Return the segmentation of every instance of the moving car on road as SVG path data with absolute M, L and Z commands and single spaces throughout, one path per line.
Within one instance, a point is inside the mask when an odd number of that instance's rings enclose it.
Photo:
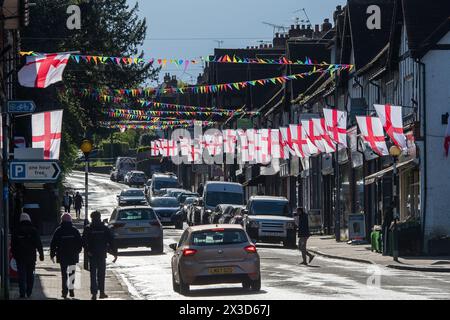
M 142 186 L 145 184 L 146 178 L 145 173 L 141 171 L 131 171 L 129 174 L 129 175 L 126 182 L 129 186 Z
M 163 193 L 162 189 L 175 188 L 179 188 L 179 183 L 178 179 L 176 175 L 172 173 L 155 173 L 152 177 L 152 181 L 151 186 L 150 186 L 148 195 L 149 199 L 163 195 Z
M 147 204 L 147 200 L 142 190 L 138 189 L 126 189 L 128 190 L 123 190 L 117 197 L 118 202 L 119 206 L 140 205 L 145 205 Z
M 193 202 L 198 198 L 194 197 L 189 197 L 185 199 L 183 203 L 180 203 L 180 208 L 178 212 L 176 213 L 175 224 L 175 228 L 178 229 L 183 229 L 183 224 L 186 220 L 187 222 L 187 217 L 189 206 L 193 204 Z M 180 197 L 178 197 L 178 201 L 180 202 Z
M 259 241 L 264 242 L 278 243 L 283 242 L 285 247 L 296 247 L 296 224 L 287 198 L 281 197 L 258 196 L 254 196 L 250 198 L 245 211 L 243 212 L 244 216 L 243 221 L 244 226 L 251 239 L 255 242 Z
M 147 195 L 148 195 L 149 190 L 151 185 L 151 181 L 153 180 L 149 179 L 148 179 L 144 185 L 144 194 Z
M 183 189 L 177 188 L 169 188 L 164 192 L 166 192 L 164 196 L 169 197 L 173 197 L 178 199 L 178 197 L 179 195 L 187 192 L 188 191 Z
M 200 221 L 201 224 L 209 224 L 209 217 L 212 213 L 216 206 L 220 204 L 227 204 L 244 205 L 244 190 L 242 185 L 238 183 L 226 182 L 207 182 L 204 188 L 203 196 L 204 197 L 200 199 L 199 204 L 201 206 Z
M 243 288 L 259 291 L 261 287 L 260 262 L 260 258 L 255 246 L 252 242 L 243 228 L 236 225 L 207 225 L 188 228 L 182 235 L 178 244 L 171 244 L 170 246 L 175 252 L 171 262 L 173 287 L 174 291 L 178 292 L 184 295 L 189 293 L 191 285 L 204 285 L 224 283 L 242 283 Z
M 127 173 L 131 171 L 136 170 L 137 165 L 137 161 L 136 158 L 124 157 L 121 157 L 117 158 L 116 163 L 111 172 L 110 179 L 113 181 L 121 182 L 124 178 Z
M 245 209 L 245 206 L 237 205 L 226 205 L 225 209 L 221 217 L 219 218 L 218 223 L 223 224 L 233 224 L 231 221 L 236 213 L 241 211 L 241 210 Z
M 192 192 L 186 192 L 179 195 L 178 194 L 177 200 L 178 200 L 180 204 L 184 204 L 187 198 L 197 198 L 200 196 L 196 193 Z
M 153 197 L 150 202 L 150 205 L 156 213 L 162 224 L 167 225 L 176 225 L 176 219 L 175 215 L 180 210 L 180 206 L 176 198 L 172 197 Z
M 114 210 L 109 220 L 108 225 L 114 234 L 114 240 L 117 248 L 142 247 L 151 247 L 152 252 L 159 253 L 163 253 L 163 229 L 159 220 L 153 209 L 148 206 L 133 206 L 129 207 L 119 207 Z
M 201 224 L 200 221 L 200 216 L 202 207 L 200 205 L 200 198 L 196 198 L 191 205 L 190 204 L 187 210 L 187 222 L 189 226 L 192 226 Z

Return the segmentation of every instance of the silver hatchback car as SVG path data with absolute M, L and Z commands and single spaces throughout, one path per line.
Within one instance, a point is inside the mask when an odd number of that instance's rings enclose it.
M 113 231 L 115 244 L 117 248 L 144 247 L 151 247 L 153 253 L 163 253 L 163 228 L 156 214 L 152 208 L 148 206 L 129 206 L 127 207 L 118 207 L 113 212 L 108 223 L 109 228 Z
M 183 234 L 178 244 L 171 244 L 170 247 L 175 251 L 171 264 L 172 268 L 173 290 L 184 295 L 188 294 L 190 290 L 190 285 L 202 285 L 224 283 L 242 283 L 243 288 L 259 291 L 261 287 L 260 262 L 260 258 L 255 246 L 251 241 L 244 229 L 238 225 L 203 225 L 201 226 L 189 227 Z

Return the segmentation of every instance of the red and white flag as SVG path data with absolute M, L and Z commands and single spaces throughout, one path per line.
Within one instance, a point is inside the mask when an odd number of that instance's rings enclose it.
M 244 163 L 249 161 L 249 148 L 247 136 L 246 131 L 241 129 L 237 129 L 236 131 L 238 144 L 237 147 L 238 152 L 238 156 L 240 156 L 240 163 Z
M 327 132 L 330 137 L 334 143 L 342 146 L 347 148 L 347 112 L 333 109 L 323 109 L 326 127 Z
M 18 79 L 20 84 L 25 87 L 46 88 L 52 84 L 62 81 L 63 73 L 71 55 L 69 54 L 45 54 L 47 55 L 31 56 L 27 57 L 25 66 L 21 68 L 18 74 Z
M 321 142 L 323 146 L 325 151 L 320 151 L 327 153 L 332 153 L 336 151 L 336 147 L 332 140 L 331 141 L 331 137 L 327 134 L 326 129 L 325 119 L 323 118 L 319 118 L 321 119 L 312 119 L 314 127 L 315 132 L 322 137 Z
M 227 154 L 235 154 L 236 150 L 237 136 L 236 130 L 228 129 L 224 130 L 223 131 L 223 135 L 224 153 Z
M 246 130 L 248 149 L 248 162 L 252 162 L 256 160 L 256 141 L 257 129 L 250 129 Z
M 290 130 L 292 137 L 292 145 L 296 156 L 301 158 L 305 158 L 309 157 L 318 153 L 318 149 L 314 146 L 308 137 L 307 133 L 301 124 L 296 125 L 290 125 Z
M 195 163 L 201 160 L 203 153 L 203 144 L 204 146 L 203 136 L 201 136 L 197 138 L 194 138 L 193 142 L 190 147 L 190 151 L 188 157 L 188 161 L 191 162 Z
M 59 159 L 62 133 L 62 128 L 63 110 L 56 110 L 58 111 L 53 111 L 35 114 L 32 115 L 32 148 L 40 148 L 44 149 L 44 160 L 53 159 Z
M 150 146 L 151 152 L 151 156 L 159 156 L 160 154 L 160 141 L 156 140 L 152 141 L 151 142 L 151 148 Z
M 288 128 L 283 127 L 281 128 L 280 129 L 280 158 L 285 159 L 289 159 L 290 154 L 291 155 L 296 155 L 293 145 L 291 130 L 288 126 Z
M 380 119 L 376 117 L 356 117 L 361 133 L 363 139 L 371 148 L 374 152 L 380 156 L 384 156 L 389 155 L 389 152 L 386 143 L 382 124 Z
M 205 146 L 208 152 L 211 156 L 214 156 L 219 155 L 223 153 L 223 136 L 220 132 L 220 134 L 217 132 L 213 134 L 205 134 L 204 136 Z
M 179 140 L 180 151 L 182 156 L 189 156 L 189 155 L 192 151 L 191 152 L 192 143 L 190 138 L 188 137 L 180 137 Z
M 178 153 L 178 146 L 175 140 L 160 139 L 160 154 L 164 157 L 169 157 L 176 156 Z
M 257 163 L 263 164 L 267 164 L 271 162 L 272 147 L 271 140 L 270 129 L 259 129 L 256 134 L 255 155 L 256 164 Z
M 276 159 L 284 159 L 285 155 L 284 154 L 284 148 L 282 136 L 280 130 L 281 129 L 269 129 L 269 133 L 270 139 L 269 143 L 270 143 L 270 156 Z
M 407 140 L 403 128 L 402 107 L 398 106 L 384 105 L 379 105 L 375 104 L 374 107 L 381 122 L 386 132 L 389 136 L 394 144 L 403 149 L 407 149 Z
M 449 121 L 446 131 L 445 135 L 444 144 L 445 155 L 447 158 L 449 154 L 450 144 L 450 118 Z

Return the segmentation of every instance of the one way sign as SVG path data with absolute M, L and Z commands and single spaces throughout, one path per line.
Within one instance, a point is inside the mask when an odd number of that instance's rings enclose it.
M 13 182 L 26 183 L 26 182 L 47 183 L 52 183 L 57 181 L 61 173 L 60 167 L 57 161 L 10 161 L 9 179 Z

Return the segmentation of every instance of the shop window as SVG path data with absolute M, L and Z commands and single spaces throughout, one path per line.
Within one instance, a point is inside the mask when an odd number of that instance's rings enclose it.
M 411 169 L 405 171 L 401 173 L 400 188 L 401 186 L 400 203 L 400 216 L 402 221 L 412 219 L 416 219 L 420 218 L 420 190 L 419 171 L 416 169 Z
M 355 213 L 357 213 L 364 214 L 365 210 L 364 209 L 364 176 L 363 167 L 359 167 L 359 168 L 354 169 L 355 179 Z

